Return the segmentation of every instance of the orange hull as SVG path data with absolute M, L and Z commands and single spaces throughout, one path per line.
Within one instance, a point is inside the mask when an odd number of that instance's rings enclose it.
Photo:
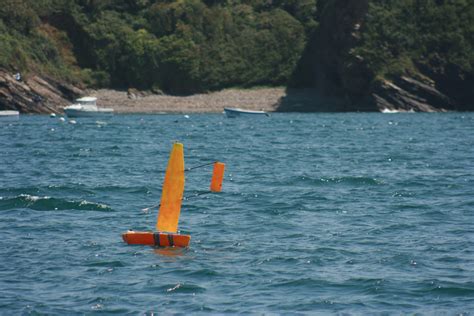
M 126 243 L 133 245 L 147 245 L 151 246 L 172 247 L 172 246 L 179 247 L 188 247 L 191 237 L 190 235 L 184 235 L 171 233 L 153 232 L 141 232 L 129 231 L 121 235 L 123 239 Z

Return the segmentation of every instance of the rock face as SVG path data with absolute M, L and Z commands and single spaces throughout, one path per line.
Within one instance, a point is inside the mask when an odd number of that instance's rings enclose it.
M 12 73 L 0 68 L 0 110 L 16 110 L 22 113 L 36 113 L 40 114 L 59 113 L 63 113 L 63 108 L 71 103 L 71 101 L 83 93 L 83 91 L 71 85 L 60 83 L 50 79 L 45 78 L 35 75 L 17 80 Z
M 443 69 L 437 66 L 435 61 L 434 63 L 427 65 L 419 64 L 418 66 L 425 76 L 427 76 L 432 79 L 433 83 L 431 84 L 446 95 L 450 97 L 450 102 L 447 109 L 451 110 L 468 111 L 474 111 L 474 72 L 468 73 L 463 71 L 457 66 L 452 64 Z
M 378 110 L 373 102 L 367 102 L 369 89 L 374 76 L 365 64 L 362 57 L 353 54 L 352 48 L 356 46 L 360 39 L 360 29 L 368 10 L 368 0 L 330 0 L 322 2 L 319 14 L 320 18 L 320 25 L 317 31 L 310 40 L 308 45 L 311 56 L 306 58 L 312 59 L 313 78 L 312 83 L 313 89 L 309 89 L 305 92 L 297 89 L 288 89 L 285 97 L 280 100 L 278 111 L 300 111 L 307 112 L 320 111 L 324 112 L 331 111 L 374 111 Z
M 363 58 L 354 54 L 351 49 L 356 46 L 360 38 L 359 33 L 368 9 L 368 0 L 327 0 L 320 13 L 320 26 L 310 44 L 315 47 L 313 64 L 314 74 L 314 96 L 312 102 L 303 107 L 299 102 L 299 108 L 308 111 L 373 111 L 378 110 L 373 102 L 359 102 L 367 99 L 367 94 L 374 76 L 365 64 Z M 284 112 L 291 109 L 292 94 L 290 90 L 287 97 L 288 102 L 282 102 Z
M 370 0 L 328 0 L 322 5 L 320 13 L 320 27 L 309 45 L 312 49 L 313 59 L 313 97 L 305 101 L 298 94 L 288 90 L 287 96 L 283 99 L 278 110 L 283 111 L 375 111 L 388 110 L 429 112 L 451 110 L 474 110 L 473 102 L 474 98 L 474 78 L 455 69 L 443 72 L 437 71 L 435 65 L 417 65 L 421 73 L 414 78 L 404 75 L 389 79 L 377 78 L 364 58 L 354 53 L 359 44 L 368 12 Z
M 352 54 L 351 49 L 355 46 L 359 39 L 359 30 L 368 9 L 368 0 L 338 0 L 334 1 L 328 1 L 321 14 L 320 28 L 315 36 L 317 47 L 315 59 L 315 85 L 318 91 L 324 95 L 358 95 L 362 91 L 366 91 L 372 78 L 372 75 L 365 66 L 362 58 Z
M 378 109 L 383 110 L 383 109 L 405 111 L 428 112 L 433 112 L 449 110 L 453 109 L 453 101 L 448 97 L 439 91 L 433 86 L 414 79 L 402 76 L 393 82 L 385 81 L 377 84 L 372 91 L 372 103 L 376 105 Z

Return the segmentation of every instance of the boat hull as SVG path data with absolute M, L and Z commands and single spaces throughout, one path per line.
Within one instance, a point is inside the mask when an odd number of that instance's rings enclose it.
M 247 110 L 236 108 L 224 108 L 224 111 L 227 117 L 232 118 L 243 116 L 252 116 L 250 117 L 257 116 L 268 116 L 270 115 L 266 112 L 262 111 L 257 111 Z
M 7 110 L 9 111 L 0 111 L 0 121 L 15 121 L 19 119 L 19 112 L 17 111 L 13 111 Z
M 190 235 L 184 235 L 171 233 L 155 232 L 143 232 L 129 231 L 121 235 L 123 239 L 128 245 L 144 245 L 162 247 L 188 247 L 191 237 Z

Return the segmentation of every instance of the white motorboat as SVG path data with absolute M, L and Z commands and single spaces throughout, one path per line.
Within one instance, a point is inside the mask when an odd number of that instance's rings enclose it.
M 238 108 L 224 108 L 224 111 L 227 117 L 231 118 L 243 116 L 259 116 L 263 115 L 265 116 L 269 116 L 268 112 L 262 111 L 249 110 Z
M 96 103 L 97 99 L 96 97 L 84 97 L 82 98 L 76 99 L 76 103 L 72 105 L 65 107 L 64 111 L 68 117 L 90 117 L 108 115 L 112 115 L 114 111 L 112 108 L 101 108 L 97 107 Z
M 11 121 L 18 120 L 19 118 L 19 111 L 11 110 L 3 110 L 1 111 L 0 112 L 0 120 L 3 121 Z

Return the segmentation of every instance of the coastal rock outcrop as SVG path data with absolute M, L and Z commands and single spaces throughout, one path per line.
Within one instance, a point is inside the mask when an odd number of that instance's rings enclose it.
M 82 90 L 69 84 L 62 83 L 36 75 L 15 78 L 13 73 L 0 68 L 0 110 L 16 110 L 22 113 L 35 113 L 39 114 L 56 113 L 63 113 L 63 107 L 68 105 L 75 98 L 84 93 Z
M 278 111 L 300 111 L 309 112 L 320 111 L 325 112 L 330 111 L 376 111 L 377 107 L 370 99 L 368 94 L 374 75 L 367 66 L 365 60 L 360 56 L 354 54 L 353 49 L 360 40 L 360 30 L 368 10 L 369 0 L 330 0 L 321 5 L 319 15 L 320 25 L 317 31 L 309 41 L 307 52 L 313 56 L 305 56 L 307 60 L 311 59 L 312 79 L 312 89 L 287 89 L 287 95 L 279 101 Z
M 394 81 L 385 80 L 376 84 L 372 92 L 372 102 L 376 105 L 378 109 L 385 110 L 411 111 L 420 112 L 435 112 L 453 109 L 453 101 L 447 96 L 439 91 L 431 84 L 424 83 L 412 78 L 402 76 Z
M 368 54 L 366 47 L 361 50 L 365 36 L 371 38 L 376 35 L 367 35 L 368 25 L 372 23 L 370 29 L 374 33 L 374 19 L 370 10 L 375 1 L 367 0 L 328 0 L 321 3 L 319 15 L 320 26 L 308 45 L 311 49 L 312 59 L 311 65 L 312 73 L 312 96 L 303 100 L 296 91 L 289 89 L 287 95 L 280 102 L 279 111 L 380 111 L 385 110 L 427 112 L 455 110 L 474 110 L 474 75 L 448 62 L 446 58 L 438 62 L 423 55 L 416 55 L 406 63 L 411 64 L 408 70 L 389 71 L 385 73 L 380 69 L 391 67 L 392 60 L 374 57 L 373 51 Z M 382 35 L 376 33 L 381 36 L 379 50 L 387 49 Z M 385 66 L 374 66 L 374 59 Z M 375 23 L 385 23 L 379 19 Z M 395 50 L 392 57 L 397 55 Z
M 365 65 L 363 59 L 359 56 L 354 55 L 351 50 L 357 43 L 360 39 L 359 32 L 368 8 L 368 0 L 339 0 L 335 1 L 329 1 L 321 13 L 320 27 L 314 39 L 317 43 L 317 47 L 314 66 L 315 72 L 315 85 L 318 91 L 324 95 L 341 95 L 348 94 L 349 96 L 356 95 L 367 89 L 373 76 Z

